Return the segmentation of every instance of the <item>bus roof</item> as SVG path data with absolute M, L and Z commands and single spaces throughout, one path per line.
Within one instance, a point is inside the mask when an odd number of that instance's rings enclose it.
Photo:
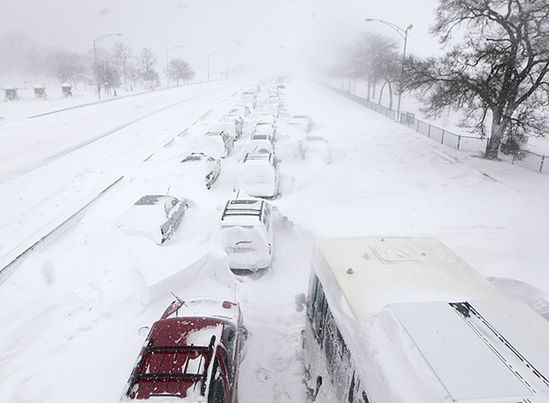
M 435 238 L 392 237 L 363 237 L 359 238 L 337 239 L 320 241 L 317 246 L 317 262 L 321 259 L 322 264 L 314 264 L 321 280 L 328 275 L 340 289 L 338 293 L 343 295 L 356 319 L 362 321 L 379 312 L 389 304 L 413 302 L 444 301 L 448 302 L 501 297 L 501 292 L 487 281 L 463 260 Z M 332 281 L 323 282 L 325 287 L 329 287 Z
M 317 246 L 313 267 L 321 282 L 331 312 L 352 354 L 356 369 L 365 382 L 371 399 L 387 402 L 451 402 L 462 403 L 545 402 L 549 399 L 549 323 L 523 302 L 509 299 L 442 243 L 434 238 L 378 237 L 364 237 L 320 241 Z

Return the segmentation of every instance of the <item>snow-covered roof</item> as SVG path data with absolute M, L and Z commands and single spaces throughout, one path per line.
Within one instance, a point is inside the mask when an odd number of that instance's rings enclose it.
M 391 305 L 391 309 L 395 317 L 412 341 L 414 347 L 451 397 L 451 401 L 460 402 L 480 401 L 478 402 L 510 402 L 535 397 L 534 389 L 541 393 L 549 393 L 549 385 L 540 380 L 549 375 L 547 360 L 549 356 L 549 323 L 521 302 L 510 300 L 493 299 L 453 305 L 451 303 L 437 302 Z
M 464 261 L 435 238 L 379 237 L 363 237 L 358 238 L 327 240 L 319 242 L 317 250 L 326 264 L 316 266 L 317 270 L 325 268 L 339 287 L 354 315 L 359 320 L 364 320 L 377 313 L 387 305 L 396 303 L 438 301 L 458 301 L 501 297 L 501 293 Z

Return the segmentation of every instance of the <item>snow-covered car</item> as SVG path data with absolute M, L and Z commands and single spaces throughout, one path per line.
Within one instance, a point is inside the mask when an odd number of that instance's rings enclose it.
M 273 142 L 267 134 L 258 134 L 254 133 L 251 137 L 248 145 L 248 149 L 250 153 L 261 153 L 274 154 L 274 149 Z
M 250 104 L 254 106 L 255 107 L 257 99 L 255 92 L 249 91 L 242 91 L 240 95 L 240 99 L 243 104 Z
M 278 103 L 266 103 L 262 105 L 261 110 L 262 114 L 270 114 L 276 117 L 280 116 L 279 115 L 280 107 Z
M 210 130 L 202 135 L 196 136 L 192 139 L 192 145 L 191 149 L 196 152 L 202 152 L 216 158 L 224 158 L 228 156 L 233 149 L 234 139 L 226 132 L 222 130 Z
M 325 163 L 331 163 L 331 154 L 328 141 L 322 137 L 318 136 L 307 136 L 299 142 L 299 151 L 303 159 L 315 160 L 319 160 Z
M 254 134 L 261 135 L 267 135 L 271 141 L 275 141 L 276 135 L 276 126 L 272 123 L 262 122 L 258 122 L 260 123 L 257 123 L 254 129 Z
M 277 119 L 276 118 L 275 116 L 268 114 L 264 115 L 260 115 L 257 121 L 257 124 L 270 124 L 274 125 L 275 124 Z
M 247 194 L 254 197 L 269 198 L 274 198 L 278 195 L 279 183 L 279 176 L 277 162 L 275 156 L 269 152 L 262 154 L 247 154 L 243 161 L 238 174 L 238 189 L 243 191 Z
M 177 299 L 165 311 L 160 319 L 154 323 L 149 332 L 127 384 L 126 390 L 120 401 L 147 400 L 154 402 L 176 402 L 233 403 L 237 402 L 238 377 L 243 347 L 248 333 L 244 326 L 239 304 L 233 301 L 208 299 Z
M 180 224 L 188 208 L 188 203 L 186 199 L 180 201 L 175 197 L 168 195 L 145 195 L 135 202 L 133 206 L 121 217 L 120 228 L 124 234 L 149 238 L 160 245 L 169 240 Z
M 237 131 L 237 127 L 235 121 L 230 119 L 222 119 L 210 129 L 210 131 L 219 132 L 224 132 L 229 135 L 229 142 L 235 143 L 234 142 L 239 136 Z
M 312 126 L 312 122 L 311 118 L 305 115 L 292 115 L 288 120 L 288 126 L 298 128 L 306 132 L 309 132 Z
M 272 211 L 270 204 L 265 201 L 256 199 L 239 199 L 228 201 L 222 215 L 221 224 L 217 237 L 224 250 L 228 254 L 229 266 L 236 275 L 246 272 L 255 272 L 265 270 L 271 267 L 272 262 L 273 244 Z
M 201 152 L 194 152 L 183 158 L 174 172 L 175 177 L 193 179 L 204 180 L 206 188 L 210 189 L 220 175 L 220 163 L 219 159 L 214 158 Z

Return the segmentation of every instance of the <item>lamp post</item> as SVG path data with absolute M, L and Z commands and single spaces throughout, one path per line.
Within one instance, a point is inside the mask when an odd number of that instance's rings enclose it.
M 94 62 L 94 66 L 96 81 L 98 99 L 101 100 L 100 88 L 99 76 L 97 58 L 97 50 L 96 43 L 106 38 L 114 36 L 120 36 L 123 34 L 119 33 L 110 33 L 97 38 L 93 40 L 93 48 Z
M 167 86 L 168 88 L 170 84 L 169 73 L 169 51 L 179 48 L 183 48 L 185 46 L 183 45 L 177 45 L 170 48 L 166 49 L 165 54 L 166 52 L 166 78 Z
M 215 55 L 216 54 L 220 53 L 219 51 L 215 51 L 208 54 L 207 59 L 207 80 L 209 83 L 210 79 L 210 60 L 211 56 Z
M 397 107 L 397 116 L 400 120 L 400 115 L 401 99 L 403 82 L 404 66 L 406 54 L 407 46 L 407 41 L 408 31 L 412 29 L 413 25 L 411 24 L 404 28 L 390 22 L 380 19 L 366 18 L 365 21 L 368 22 L 378 22 L 383 24 L 393 29 L 403 38 L 404 42 L 402 57 L 399 87 L 399 93 Z

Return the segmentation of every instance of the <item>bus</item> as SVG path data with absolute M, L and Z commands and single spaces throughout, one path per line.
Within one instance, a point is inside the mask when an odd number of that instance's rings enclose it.
M 320 402 L 379 403 L 532 403 L 549 402 L 549 322 L 521 301 L 509 298 L 437 239 L 405 237 L 361 237 L 319 241 L 315 249 L 306 306 L 306 324 L 303 334 L 305 381 L 310 399 Z

